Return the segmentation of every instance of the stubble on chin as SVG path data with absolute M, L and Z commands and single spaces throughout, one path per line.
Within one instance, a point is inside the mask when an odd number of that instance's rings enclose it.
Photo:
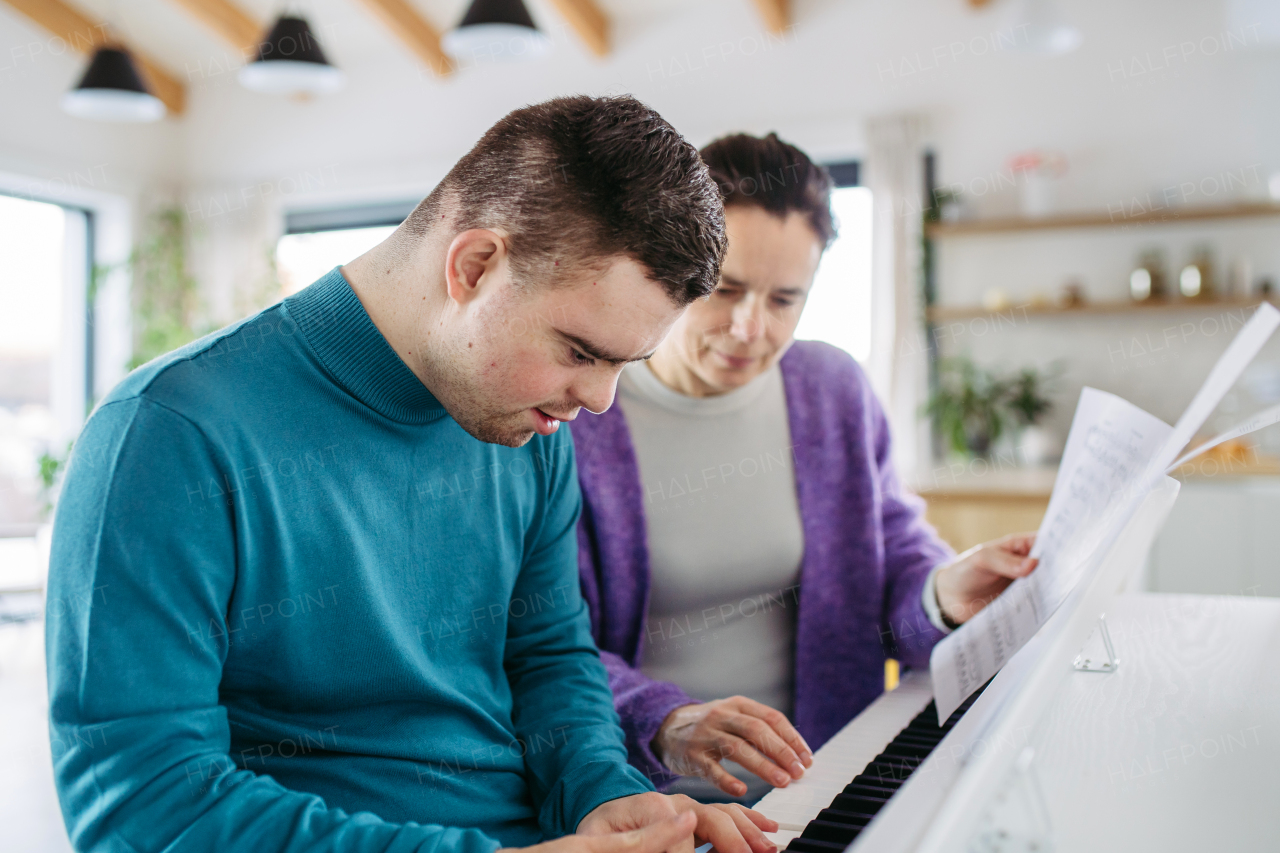
M 527 426 L 517 423 L 520 415 L 486 416 L 481 414 L 474 417 L 462 418 L 455 418 L 459 425 L 471 436 L 482 442 L 516 448 L 526 445 L 536 433 Z

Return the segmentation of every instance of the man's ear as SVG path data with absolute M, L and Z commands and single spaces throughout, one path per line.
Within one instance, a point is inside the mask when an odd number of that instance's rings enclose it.
M 506 237 L 500 233 L 486 229 L 472 229 L 460 233 L 454 238 L 447 251 L 445 275 L 448 296 L 458 304 L 463 306 L 476 297 L 485 283 L 491 283 L 504 267 L 507 254 Z

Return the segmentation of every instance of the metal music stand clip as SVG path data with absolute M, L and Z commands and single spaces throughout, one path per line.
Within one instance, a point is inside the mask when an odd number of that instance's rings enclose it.
M 1098 616 L 1098 630 L 1101 636 L 1106 654 L 1106 661 L 1097 661 L 1085 656 L 1085 651 L 1081 651 L 1073 661 L 1073 666 L 1077 671 L 1088 672 L 1110 673 L 1117 671 L 1121 659 L 1116 655 L 1105 618 L 1105 612 Z M 1086 649 L 1089 644 L 1086 640 Z

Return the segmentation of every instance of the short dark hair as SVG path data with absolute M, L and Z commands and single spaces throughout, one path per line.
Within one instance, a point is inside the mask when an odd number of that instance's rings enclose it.
M 451 211 L 457 229 L 500 227 L 510 235 L 510 260 L 518 279 L 546 279 L 555 260 L 561 271 L 594 267 L 608 258 L 621 255 L 635 259 L 680 307 L 712 292 L 717 285 L 726 244 L 721 197 L 696 149 L 656 112 L 633 97 L 562 97 L 515 110 L 494 125 L 405 221 L 408 232 L 420 236 Z
M 744 134 L 722 136 L 701 149 L 701 154 L 719 188 L 725 208 L 737 205 L 760 207 L 780 218 L 794 211 L 804 215 L 825 249 L 835 239 L 837 231 L 830 209 L 832 181 L 826 169 L 813 161 L 800 149 L 779 139 L 775 132 L 762 138 Z

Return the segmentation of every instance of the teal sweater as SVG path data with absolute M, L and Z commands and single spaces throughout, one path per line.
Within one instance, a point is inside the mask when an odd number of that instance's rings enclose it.
M 575 528 L 581 504 L 567 429 L 515 449 L 481 443 L 464 432 L 391 349 L 337 269 L 301 294 L 134 371 L 100 405 L 77 442 L 57 511 L 49 584 L 47 637 L 52 749 L 62 810 L 76 849 L 108 851 L 450 851 L 482 853 L 570 833 L 591 809 L 611 799 L 652 789 L 627 763 L 623 739 L 578 588 Z

